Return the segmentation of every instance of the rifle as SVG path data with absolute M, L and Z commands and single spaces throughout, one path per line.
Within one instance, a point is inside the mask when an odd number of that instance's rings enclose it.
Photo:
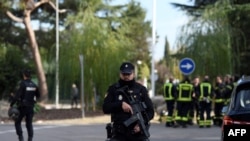
M 120 92 L 129 100 L 129 104 L 131 105 L 133 112 L 132 116 L 130 118 L 123 122 L 123 124 L 127 127 L 128 127 L 132 124 L 137 123 L 139 126 L 142 134 L 144 134 L 148 139 L 150 136 L 150 134 L 145 124 L 144 117 L 143 119 L 142 112 L 145 112 L 146 106 L 147 105 L 143 102 L 136 101 L 131 93 L 133 92 L 129 90 L 127 86 L 125 87 L 123 87 L 117 90 Z

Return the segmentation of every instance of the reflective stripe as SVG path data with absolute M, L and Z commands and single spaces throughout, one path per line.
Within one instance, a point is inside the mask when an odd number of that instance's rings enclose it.
M 206 82 L 202 82 L 200 85 L 200 89 L 201 91 L 200 96 L 200 100 L 203 100 L 204 94 L 204 88 L 207 87 L 208 89 L 208 94 L 207 98 L 210 100 L 212 99 L 210 98 L 211 92 L 211 88 L 212 90 L 211 84 Z
M 191 101 L 192 99 L 192 95 L 193 85 L 191 84 L 179 84 L 179 85 L 178 89 L 179 93 L 177 101 Z M 188 91 L 188 96 L 183 97 L 185 96 L 183 95 L 185 91 Z
M 171 83 L 165 83 L 164 86 L 164 99 L 167 100 L 173 100 L 174 98 L 172 94 L 172 92 L 173 84 Z M 168 87 L 168 91 L 167 89 Z
M 188 121 L 188 118 L 186 117 L 182 117 L 181 120 L 184 121 Z
M 215 103 L 223 103 L 224 101 L 224 99 L 215 99 Z

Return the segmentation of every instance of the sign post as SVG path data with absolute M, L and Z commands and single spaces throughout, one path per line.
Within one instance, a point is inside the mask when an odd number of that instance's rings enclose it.
M 181 72 L 185 75 L 190 75 L 195 69 L 195 65 L 194 61 L 190 58 L 184 58 L 180 61 L 179 66 L 179 68 Z
M 79 56 L 81 71 L 81 88 L 80 86 L 81 90 L 81 96 L 82 110 L 82 118 L 86 117 L 85 116 L 85 112 L 84 109 L 85 105 L 84 100 L 84 63 L 83 65 L 84 61 L 84 57 L 81 53 Z

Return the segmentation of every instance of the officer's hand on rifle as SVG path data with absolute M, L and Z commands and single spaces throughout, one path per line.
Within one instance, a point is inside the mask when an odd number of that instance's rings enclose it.
M 133 112 L 132 108 L 128 103 L 124 102 L 122 102 L 122 108 L 124 112 L 127 112 L 133 114 Z
M 140 132 L 140 127 L 137 123 L 134 128 L 134 133 L 136 133 Z

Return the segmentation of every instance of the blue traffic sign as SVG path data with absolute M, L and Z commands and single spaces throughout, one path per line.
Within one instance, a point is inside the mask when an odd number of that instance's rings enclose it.
M 195 65 L 194 61 L 190 58 L 184 58 L 180 61 L 179 66 L 179 68 L 181 72 L 185 75 L 188 75 L 192 73 L 195 69 Z

